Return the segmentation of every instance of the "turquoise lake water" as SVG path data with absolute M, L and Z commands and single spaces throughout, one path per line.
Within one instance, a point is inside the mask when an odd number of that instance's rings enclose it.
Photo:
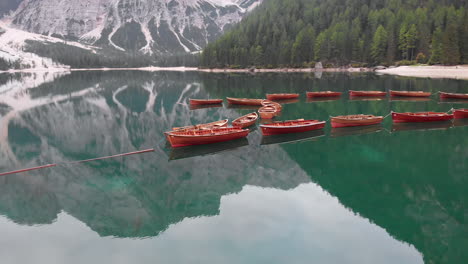
M 165 141 L 163 133 L 173 127 L 214 121 L 227 118 L 231 120 L 255 110 L 251 108 L 228 106 L 190 110 L 188 98 L 264 97 L 265 93 L 296 92 L 302 94 L 298 101 L 285 104 L 279 121 L 301 118 L 327 120 L 331 116 L 347 114 L 387 115 L 391 111 L 448 111 L 452 108 L 468 108 L 468 102 L 440 101 L 436 91 L 468 93 L 468 81 L 423 79 L 366 74 L 225 74 L 166 72 L 110 71 L 106 72 L 74 72 L 70 74 L 0 74 L 0 172 L 54 163 L 59 167 L 0 177 L 0 263 L 360 263 L 465 263 L 468 258 L 468 121 L 394 125 L 388 116 L 380 126 L 345 129 L 331 129 L 329 124 L 321 131 L 263 138 L 257 125 L 246 139 L 212 145 L 173 149 Z M 397 100 L 388 97 L 378 100 L 350 100 L 346 92 L 351 90 L 423 90 L 435 93 L 427 100 Z M 316 101 L 305 99 L 305 91 L 333 90 L 346 93 L 337 100 Z M 73 165 L 69 162 L 139 150 L 154 148 L 155 152 Z

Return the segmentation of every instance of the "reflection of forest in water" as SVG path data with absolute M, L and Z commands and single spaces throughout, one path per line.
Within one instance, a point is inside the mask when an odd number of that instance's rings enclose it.
M 21 224 L 51 223 L 62 209 L 85 223 L 102 236 L 139 237 L 153 236 L 186 217 L 218 214 L 221 196 L 240 191 L 246 184 L 283 189 L 290 189 L 311 180 L 338 198 L 342 204 L 384 228 L 394 237 L 412 244 L 424 254 L 426 262 L 453 263 L 466 258 L 467 232 L 466 218 L 467 202 L 464 190 L 467 184 L 466 161 L 468 156 L 466 126 L 434 131 L 407 131 L 390 134 L 386 131 L 333 138 L 328 136 L 286 144 L 260 145 L 262 140 L 258 130 L 249 135 L 248 144 L 240 144 L 233 149 L 215 154 L 170 161 L 162 133 L 171 127 L 226 118 L 233 119 L 252 110 L 225 107 L 190 111 L 187 98 L 222 98 L 226 96 L 261 98 L 267 92 L 304 92 L 311 90 L 396 90 L 463 91 L 465 83 L 461 81 L 400 78 L 362 74 L 355 75 L 325 74 L 319 79 L 308 74 L 266 74 L 262 75 L 146 72 L 77 72 L 57 78 L 29 76 L 1 81 L 0 98 L 1 129 L 0 140 L 0 167 L 2 171 L 50 163 L 97 157 L 146 148 L 156 148 L 154 153 L 78 165 L 61 166 L 43 171 L 0 178 L 0 213 Z M 326 120 L 329 115 L 360 113 L 386 114 L 391 110 L 399 111 L 448 110 L 452 104 L 440 104 L 435 100 L 416 102 L 373 101 L 369 102 L 349 101 L 344 97 L 335 102 L 303 102 L 287 105 L 281 119 L 308 117 Z M 9 89 L 14 82 L 23 83 L 23 89 Z

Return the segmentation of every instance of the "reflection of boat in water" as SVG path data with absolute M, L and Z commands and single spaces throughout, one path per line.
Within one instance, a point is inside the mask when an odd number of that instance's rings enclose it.
M 219 153 L 220 152 L 231 150 L 246 146 L 249 144 L 247 138 L 241 138 L 235 140 L 217 143 L 206 145 L 193 146 L 189 146 L 178 148 L 172 148 L 169 154 L 169 160 L 176 160 L 194 157 L 198 156 L 202 156 Z
M 307 103 L 320 102 L 329 102 L 336 101 L 342 99 L 339 97 L 307 97 L 306 100 Z
M 391 96 L 389 100 L 391 102 L 399 102 L 401 101 L 406 102 L 404 101 L 411 102 L 426 102 L 431 101 L 431 98 L 425 97 L 407 97 L 401 96 L 403 97 L 395 96 Z
M 267 136 L 262 138 L 261 145 L 279 144 L 284 143 L 289 143 L 307 140 L 311 140 L 324 136 L 325 134 L 324 130 L 312 130 L 314 131 L 310 131 L 301 133 L 282 134 Z
M 454 119 L 453 124 L 455 127 L 459 127 L 468 126 L 468 119 Z
M 350 96 L 349 99 L 351 101 L 382 101 L 386 99 L 386 97 L 384 96 Z
M 290 104 L 299 102 L 299 99 L 297 98 L 293 99 L 289 99 L 277 100 L 276 102 L 283 104 Z
M 330 136 L 333 137 L 338 137 L 355 135 L 366 134 L 376 133 L 382 131 L 383 127 L 382 129 L 381 123 L 376 125 L 365 126 L 353 127 L 349 127 L 333 128 L 332 127 Z
M 260 105 L 261 106 L 249 105 L 243 105 L 233 104 L 229 104 L 228 103 L 227 108 L 231 109 L 235 109 L 250 110 L 257 110 L 262 106 Z
M 439 104 L 440 103 L 449 103 L 462 104 L 466 104 L 468 101 L 468 100 L 464 99 L 448 98 L 440 98 Z
M 428 130 L 445 130 L 453 126 L 453 123 L 450 121 L 439 121 L 437 122 L 413 123 L 393 123 L 392 126 L 392 132 L 402 131 L 423 130 L 421 131 Z
M 218 108 L 224 106 L 221 104 L 208 104 L 206 105 L 190 105 L 189 108 L 191 110 L 205 109 L 210 108 Z

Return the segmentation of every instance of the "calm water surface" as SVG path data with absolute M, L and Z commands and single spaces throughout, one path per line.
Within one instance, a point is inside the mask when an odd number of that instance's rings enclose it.
M 386 115 L 391 111 L 447 111 L 452 108 L 468 108 L 468 103 L 442 102 L 435 95 L 424 101 L 380 100 L 349 100 L 347 95 L 335 101 L 307 101 L 304 92 L 312 90 L 411 90 L 468 92 L 468 81 L 403 78 L 368 74 L 288 74 L 234 74 L 119 72 L 75 72 L 67 75 L 45 74 L 0 75 L 0 172 L 52 163 L 61 163 L 57 168 L 0 177 L 0 263 L 360 263 L 466 263 L 468 256 L 468 122 L 394 126 L 388 117 L 382 126 L 335 130 L 327 126 L 324 131 L 278 137 L 262 138 L 259 129 L 254 128 L 248 139 L 206 146 L 172 149 L 166 143 L 162 133 L 172 127 L 237 117 L 254 110 L 228 106 L 190 110 L 187 98 L 262 97 L 268 92 L 301 92 L 301 100 L 285 105 L 279 120 L 306 118 L 326 120 L 332 115 L 364 113 Z M 156 152 L 82 164 L 71 164 L 67 162 L 138 150 L 154 147 Z

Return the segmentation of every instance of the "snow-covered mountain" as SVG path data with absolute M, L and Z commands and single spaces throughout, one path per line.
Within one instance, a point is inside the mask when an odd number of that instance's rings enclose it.
M 3 18 L 4 23 L 11 27 L 26 31 L 103 47 L 109 46 L 121 51 L 140 52 L 147 54 L 169 54 L 199 51 L 209 42 L 215 39 L 228 28 L 241 20 L 243 16 L 259 4 L 263 0 L 89 0 L 85 1 L 67 0 L 23 0 L 15 11 Z

